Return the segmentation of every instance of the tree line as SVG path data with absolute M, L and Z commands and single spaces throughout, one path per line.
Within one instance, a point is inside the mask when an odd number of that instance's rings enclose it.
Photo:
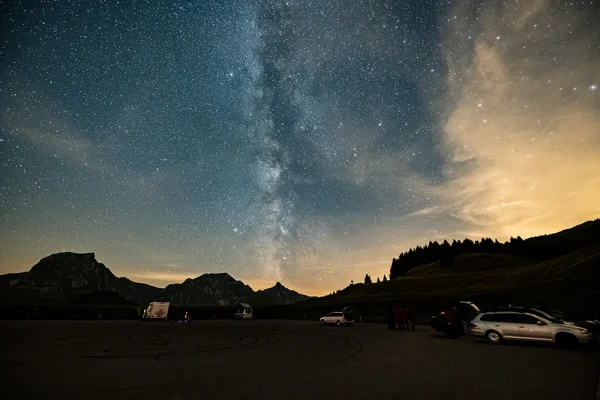
M 489 238 L 473 241 L 468 238 L 462 241 L 454 240 L 450 244 L 446 239 L 441 243 L 431 241 L 423 247 L 418 246 L 400 254 L 397 258 L 393 258 L 390 270 L 390 280 L 404 275 L 413 268 L 422 265 L 439 261 L 444 268 L 452 265 L 453 259 L 456 255 L 474 253 L 503 254 L 522 257 L 539 262 L 560 256 L 597 242 L 600 238 L 600 218 L 573 229 L 571 232 L 566 231 L 555 234 L 542 236 L 524 240 L 519 236 L 503 243 Z
M 371 276 L 368 274 L 366 274 L 364 279 L 364 283 L 367 284 L 373 283 Z M 386 275 L 383 275 L 383 277 L 380 281 L 380 279 L 378 276 L 376 283 L 387 282 L 388 280 Z M 351 281 L 351 285 L 355 282 Z

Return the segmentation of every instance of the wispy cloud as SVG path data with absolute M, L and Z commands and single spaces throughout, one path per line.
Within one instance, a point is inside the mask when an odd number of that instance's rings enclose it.
M 585 23 L 591 16 L 583 9 L 567 14 L 551 7 L 548 1 L 515 3 L 491 2 L 476 15 L 470 17 L 474 2 L 464 1 L 456 4 L 449 14 L 450 25 L 444 35 L 448 67 L 448 88 L 455 102 L 444 125 L 444 142 L 447 156 L 446 175 L 450 183 L 430 190 L 438 196 L 441 203 L 450 205 L 454 215 L 481 230 L 503 237 L 517 234 L 528 236 L 555 231 L 600 215 L 600 93 L 593 85 L 600 82 L 600 55 L 588 49 L 598 47 L 600 39 L 591 31 L 595 25 Z
M 81 134 L 77 125 L 66 113 L 59 109 L 54 102 L 40 91 L 16 85 L 10 91 L 11 95 L 4 95 L 2 101 L 5 106 L 1 122 L 1 129 L 16 139 L 22 141 L 44 155 L 94 170 L 102 171 L 111 169 L 110 164 L 102 160 L 101 151 L 92 142 Z
M 86 132 L 79 124 L 78 116 L 70 114 L 61 107 L 58 101 L 41 88 L 33 88 L 30 83 L 23 84 L 17 80 L 11 84 L 10 89 L 0 94 L 0 99 L 5 109 L 0 118 L 0 128 L 14 139 L 34 150 L 35 153 L 42 157 L 52 158 L 68 166 L 82 168 L 92 174 L 102 175 L 107 182 L 119 187 L 119 192 L 131 197 L 146 198 L 153 196 L 167 185 L 173 184 L 176 172 L 175 167 L 158 169 L 154 168 L 142 171 L 130 169 L 128 160 L 123 161 L 118 154 L 123 144 L 119 144 L 119 136 L 101 131 Z M 114 117 L 122 123 L 115 122 L 119 126 L 132 118 L 132 107 L 125 107 L 122 113 Z

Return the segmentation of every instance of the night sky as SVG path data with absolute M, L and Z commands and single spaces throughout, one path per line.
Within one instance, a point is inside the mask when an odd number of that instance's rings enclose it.
M 525 237 L 554 232 L 600 216 L 600 1 L 515 1 L 128 1 L 60 2 L 2 2 L 0 16 L 0 273 L 26 271 L 44 256 L 61 251 L 92 252 L 117 275 L 160 286 L 209 272 L 227 272 L 258 290 L 278 282 L 306 294 L 324 294 L 370 275 L 374 278 L 389 272 L 392 256 L 429 240 Z

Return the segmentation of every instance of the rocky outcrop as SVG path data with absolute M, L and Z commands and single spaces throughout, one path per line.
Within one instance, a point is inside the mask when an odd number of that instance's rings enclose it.
M 77 254 L 71 252 L 54 254 L 43 259 L 33 266 L 29 272 L 10 284 L 12 289 L 19 289 L 36 290 L 43 293 L 64 292 L 89 292 L 105 290 L 115 291 L 114 284 L 116 278 L 112 272 L 102 264 L 96 261 L 94 253 Z
M 273 287 L 266 289 L 257 291 L 251 300 L 257 304 L 266 304 L 264 305 L 274 304 L 281 305 L 290 304 L 306 300 L 310 297 L 289 289 L 284 286 L 279 281 Z
M 193 279 L 186 279 L 182 284 L 174 284 L 168 285 L 165 289 L 165 294 L 168 299 L 175 303 L 195 305 L 232 305 L 243 301 L 247 301 L 254 295 L 254 291 L 247 285 L 242 282 L 235 279 L 226 273 L 208 273 Z
M 43 294 L 56 294 L 89 293 L 105 291 L 116 292 L 131 301 L 137 303 L 148 301 L 163 290 L 149 285 L 133 282 L 126 278 L 118 278 L 103 264 L 96 261 L 94 253 L 76 253 L 66 252 L 54 254 L 43 259 L 33 266 L 29 272 L 17 274 L 8 274 L 1 277 L 0 285 L 3 289 L 36 292 Z

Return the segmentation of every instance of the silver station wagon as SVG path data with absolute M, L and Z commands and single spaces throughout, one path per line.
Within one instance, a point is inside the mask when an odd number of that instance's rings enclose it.
M 498 344 L 505 340 L 515 340 L 545 342 L 555 343 L 564 346 L 573 346 L 594 342 L 594 335 L 584 328 L 554 320 L 547 319 L 533 313 L 514 311 L 481 312 L 469 324 L 471 334 L 476 337 L 486 338 L 491 344 Z

